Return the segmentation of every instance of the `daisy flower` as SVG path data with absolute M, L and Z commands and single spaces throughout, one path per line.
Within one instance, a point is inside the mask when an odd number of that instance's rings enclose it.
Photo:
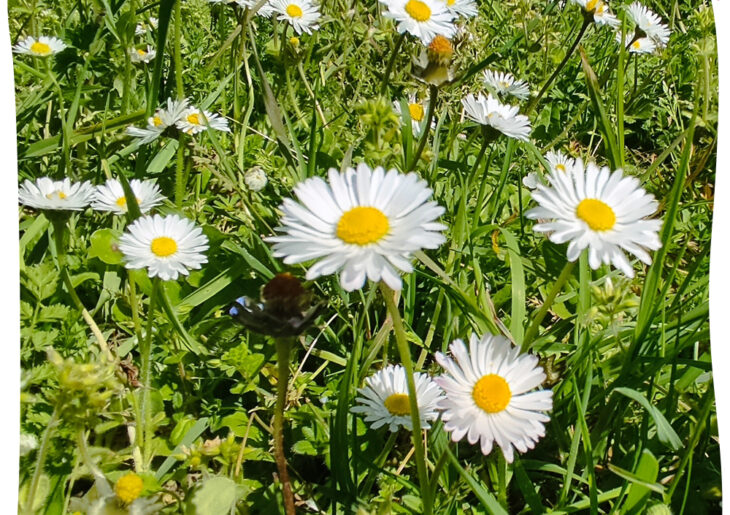
M 544 423 L 549 422 L 549 416 L 543 413 L 552 409 L 552 390 L 530 391 L 542 384 L 546 377 L 535 356 L 522 353 L 503 336 L 485 335 L 480 339 L 472 333 L 468 349 L 462 340 L 457 339 L 450 346 L 450 352 L 454 359 L 437 352 L 435 358 L 447 373 L 433 379 L 445 391 L 445 399 L 440 402 L 445 431 L 451 432 L 451 439 L 456 442 L 466 437 L 470 444 L 480 443 L 482 453 L 487 456 L 492 450 L 494 442 L 499 446 L 507 462 L 513 462 L 514 448 L 523 453 L 532 448 L 545 433 Z
M 557 172 L 564 173 L 568 172 L 572 169 L 575 164 L 575 159 L 569 157 L 564 154 L 560 151 L 555 152 L 553 151 L 548 151 L 545 156 L 546 159 L 550 165 L 552 172 Z
M 512 74 L 490 70 L 483 71 L 483 82 L 488 89 L 498 95 L 511 95 L 521 100 L 527 99 L 530 94 L 529 85 L 523 80 L 516 80 Z
M 133 269 L 147 268 L 149 277 L 159 277 L 163 280 L 176 280 L 179 274 L 188 275 L 190 269 L 200 269 L 202 264 L 207 263 L 207 257 L 203 254 L 208 248 L 208 239 L 193 222 L 175 215 L 162 216 L 161 215 L 141 217 L 128 227 L 126 232 L 119 239 L 119 249 L 124 255 L 126 268 Z
M 524 178 L 523 176 L 522 182 L 524 186 L 533 191 L 537 186 L 537 184 L 543 182 L 539 174 L 535 172 L 529 172 Z
M 67 178 L 61 181 L 55 181 L 47 176 L 36 179 L 35 184 L 27 179 L 19 188 L 19 199 L 21 204 L 40 210 L 68 210 L 79 211 L 85 209 L 93 199 L 94 193 L 94 188 L 88 181 L 73 183 Z
M 462 100 L 467 117 L 483 125 L 491 127 L 510 137 L 523 141 L 527 141 L 531 130 L 530 122 L 527 116 L 518 113 L 519 109 L 517 106 L 513 106 L 502 104 L 490 94 L 486 97 L 480 93 L 477 98 L 472 93 Z
M 406 372 L 402 365 L 390 365 L 365 379 L 366 385 L 358 390 L 359 396 L 355 400 L 359 405 L 351 408 L 351 412 L 365 414 L 364 422 L 370 423 L 372 429 L 377 429 L 386 424 L 391 432 L 395 432 L 402 426 L 412 431 L 412 424 Z M 438 418 L 438 403 L 444 398 L 440 388 L 426 373 L 415 373 L 414 378 L 419 415 L 422 429 L 430 429 L 429 422 Z
M 627 46 L 627 48 L 630 53 L 645 54 L 651 53 L 655 51 L 657 47 L 656 43 L 651 39 L 647 37 L 637 37 L 635 33 L 629 33 L 624 38 L 624 42 Z M 616 41 L 621 45 L 622 37 L 620 32 L 616 32 Z
M 14 53 L 25 54 L 40 57 L 46 57 L 55 54 L 64 50 L 67 46 L 63 41 L 55 37 L 40 36 L 37 40 L 34 36 L 29 36 L 18 42 L 12 49 Z
M 186 109 L 188 109 L 188 99 L 174 100 L 168 97 L 166 109 L 157 109 L 154 115 L 148 118 L 147 128 L 129 127 L 125 130 L 127 134 L 138 139 L 140 144 L 145 144 L 155 140 L 169 127 L 175 125 L 181 118 Z
M 320 13 L 317 6 L 308 0 L 270 0 L 269 3 L 273 11 L 279 14 L 278 19 L 288 21 L 298 34 L 306 33 L 311 34 L 313 30 L 317 30 L 319 27 L 317 23 L 320 17 Z
M 271 1 L 266 1 L 256 12 L 255 14 L 266 18 L 270 18 L 275 11 L 270 2 Z M 259 0 L 235 0 L 236 4 L 243 9 L 247 8 L 251 9 L 255 8 L 259 4 Z
M 156 55 L 156 51 L 149 45 L 147 45 L 147 50 L 131 48 L 129 51 L 132 62 L 137 63 L 143 62 L 144 63 L 149 63 Z
M 103 185 L 96 186 L 95 198 L 91 206 L 96 210 L 110 212 L 120 215 L 126 214 L 128 210 L 126 198 L 121 183 L 115 179 L 110 179 Z M 141 212 L 146 213 L 159 204 L 166 198 L 160 192 L 159 186 L 152 180 L 141 181 L 137 179 L 133 179 L 129 184 L 135 196 Z
M 670 33 L 668 26 L 662 23 L 660 17 L 636 0 L 628 7 L 627 11 L 630 17 L 637 26 L 639 34 L 644 35 L 653 41 L 658 48 L 665 47 L 669 39 Z
M 424 45 L 428 45 L 436 35 L 441 35 L 448 38 L 455 34 L 456 28 L 453 22 L 454 14 L 449 11 L 445 2 L 441 0 L 379 0 L 387 6 L 388 10 L 384 15 L 398 22 L 397 29 L 399 33 L 407 32 L 421 40 Z
M 139 36 L 143 35 L 147 32 L 157 28 L 158 24 L 158 19 L 154 17 L 149 17 L 149 23 L 142 22 L 138 23 L 135 29 L 135 35 Z
M 225 132 L 230 132 L 227 119 L 221 117 L 208 111 L 203 111 L 194 107 L 190 107 L 182 112 L 176 123 L 176 127 L 180 130 L 188 134 L 197 134 L 209 128 Z
M 423 125 L 425 125 L 425 116 L 428 109 L 428 102 L 426 101 L 419 103 L 415 94 L 410 94 L 409 99 L 408 108 L 411 120 L 412 128 L 412 133 L 416 138 L 421 134 Z M 396 100 L 393 104 L 395 112 L 402 117 L 401 103 Z
M 473 0 L 444 0 L 448 11 L 458 17 L 463 17 L 467 18 L 474 17 L 478 11 L 477 3 Z
M 580 6 L 585 13 L 592 15 L 594 22 L 599 25 L 607 25 L 611 27 L 616 28 L 620 23 L 616 16 L 611 13 L 607 3 L 602 0 L 570 0 L 574 3 Z
M 277 230 L 286 234 L 268 238 L 274 245 L 274 256 L 283 258 L 287 265 L 313 260 L 319 260 L 307 271 L 306 280 L 340 272 L 340 283 L 345 290 L 351 291 L 361 288 L 367 278 L 373 281 L 383 280 L 391 289 L 400 290 L 402 286 L 398 271 L 411 272 L 413 268 L 410 261 L 413 252 L 422 249 L 435 249 L 446 240 L 441 233 L 447 227 L 435 221 L 445 210 L 435 202 L 428 200 L 432 193 L 425 182 L 414 173 L 404 175 L 393 169 L 386 172 L 381 166 L 373 170 L 362 162 L 356 169 L 348 168 L 342 175 L 334 168 L 329 169 L 329 184 L 319 177 L 310 178 L 296 185 L 294 190 L 299 202 L 286 198 L 280 208 L 284 215 Z
M 652 264 L 648 250 L 655 250 L 661 247 L 661 242 L 657 234 L 662 224 L 661 220 L 644 218 L 656 212 L 657 204 L 653 196 L 640 187 L 639 179 L 624 175 L 620 169 L 612 172 L 606 167 L 599 168 L 596 164 L 589 162 L 586 169 L 579 158 L 569 174 L 552 173 L 549 178 L 551 186 L 538 184 L 532 195 L 539 205 L 526 213 L 527 218 L 545 220 L 533 227 L 533 231 L 549 233 L 549 240 L 558 244 L 568 242 L 567 259 L 574 262 L 587 247 L 590 266 L 596 270 L 602 263 L 611 264 L 631 278 L 635 273 L 624 252 L 629 252 L 647 264 Z

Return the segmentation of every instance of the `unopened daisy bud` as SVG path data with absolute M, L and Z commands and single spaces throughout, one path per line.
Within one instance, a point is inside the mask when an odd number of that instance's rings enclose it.
M 125 504 L 129 504 L 136 500 L 140 495 L 144 488 L 144 484 L 142 478 L 134 472 L 129 472 L 120 478 L 116 483 L 114 489 L 116 495 L 119 500 Z
M 321 304 L 312 305 L 312 294 L 304 288 L 299 280 L 288 272 L 277 275 L 263 287 L 261 295 L 261 302 L 257 303 L 247 297 L 239 297 L 229 310 L 229 314 L 234 317 L 245 326 L 255 331 L 273 336 L 294 336 L 300 334 L 311 324 L 318 313 Z
M 656 504 L 649 507 L 646 511 L 646 515 L 672 515 L 671 509 L 668 505 L 664 504 Z
M 244 177 L 244 181 L 246 185 L 251 191 L 256 192 L 260 191 L 266 186 L 268 181 L 266 173 L 259 167 L 254 167 L 247 171 Z
M 289 38 L 289 42 L 293 48 L 297 49 L 298 48 L 300 44 L 300 39 L 298 38 L 299 37 L 293 36 Z
M 428 47 L 428 55 L 430 60 L 438 61 L 439 63 L 446 64 L 450 61 L 453 55 L 453 45 L 449 39 L 441 35 L 436 35 L 431 41 Z

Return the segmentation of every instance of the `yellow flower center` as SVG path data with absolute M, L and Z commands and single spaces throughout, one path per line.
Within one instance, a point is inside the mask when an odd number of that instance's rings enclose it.
M 34 53 L 40 55 L 48 55 L 52 53 L 51 47 L 48 44 L 37 41 L 31 45 L 30 50 Z
M 428 47 L 429 51 L 441 58 L 450 58 L 453 53 L 453 47 L 450 41 L 445 37 L 441 35 L 436 35 L 432 40 Z
M 161 236 L 156 238 L 151 241 L 150 248 L 152 253 L 159 257 L 167 257 L 177 252 L 177 245 L 176 241 L 171 238 L 165 236 Z
M 613 209 L 601 200 L 591 198 L 587 198 L 580 202 L 576 209 L 576 215 L 588 224 L 591 229 L 595 231 L 607 231 L 613 228 L 616 222 L 616 217 Z
M 447 0 L 446 2 L 448 6 L 453 6 L 456 2 L 456 0 Z
M 116 201 L 116 205 L 120 207 L 121 208 L 126 210 L 127 206 L 127 201 L 125 196 L 120 196 Z M 138 204 L 140 203 L 140 199 L 135 197 Z
M 303 13 L 302 9 L 297 5 L 293 4 L 291 4 L 287 6 L 286 11 L 289 16 L 293 18 L 298 18 L 302 17 Z
M 555 168 L 556 170 L 562 172 L 566 172 L 566 168 L 564 164 L 560 163 L 555 166 Z
M 200 117 L 198 113 L 192 113 L 187 116 L 187 121 L 192 124 L 195 125 L 200 125 Z
M 510 87 L 510 83 L 506 81 L 500 81 L 500 86 L 505 89 Z
M 345 242 L 362 246 L 377 242 L 388 233 L 389 227 L 389 222 L 386 216 L 378 209 L 371 207 L 358 206 L 344 213 L 338 222 L 336 233 L 339 238 Z
M 289 40 L 290 44 L 295 48 L 297 48 L 300 44 L 300 40 L 298 37 L 292 36 Z
M 637 41 L 632 42 L 632 47 L 635 49 L 639 49 L 641 46 L 641 44 L 638 39 Z
M 472 396 L 476 404 L 487 413 L 497 413 L 503 411 L 508 405 L 512 396 L 509 386 L 505 379 L 496 374 L 489 374 L 480 378 L 475 385 L 473 389 Z
M 62 191 L 58 190 L 51 193 L 46 194 L 46 198 L 50 200 L 51 199 L 56 198 L 60 200 L 63 200 L 67 198 L 67 195 Z
M 411 17 L 417 21 L 422 22 L 428 21 L 431 17 L 431 9 L 423 2 L 419 0 L 409 0 L 405 6 L 405 10 Z
M 162 125 L 163 123 L 160 117 L 161 116 L 155 115 L 153 118 L 153 123 L 155 127 L 158 127 Z
M 138 475 L 132 472 L 131 472 L 121 477 L 116 483 L 114 488 L 117 498 L 126 504 L 129 504 L 138 498 L 144 488 L 144 484 L 142 478 Z
M 407 394 L 395 393 L 386 398 L 384 402 L 385 407 L 387 408 L 391 415 L 402 416 L 411 415 L 409 397 Z
M 422 105 L 417 103 L 410 103 L 408 107 L 409 107 L 410 116 L 413 121 L 419 122 L 423 120 L 424 116 L 424 109 Z
M 589 12 L 594 10 L 599 3 L 600 0 L 590 0 L 590 1 L 586 3 L 585 10 Z
M 147 55 L 147 52 L 145 50 L 139 49 L 138 48 L 137 53 L 139 56 L 143 56 Z

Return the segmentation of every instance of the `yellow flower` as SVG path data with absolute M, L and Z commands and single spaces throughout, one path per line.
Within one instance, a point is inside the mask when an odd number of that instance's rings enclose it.
M 119 500 L 126 504 L 130 504 L 139 497 L 144 488 L 144 484 L 142 478 L 134 472 L 129 472 L 120 478 L 115 485 L 114 491 Z

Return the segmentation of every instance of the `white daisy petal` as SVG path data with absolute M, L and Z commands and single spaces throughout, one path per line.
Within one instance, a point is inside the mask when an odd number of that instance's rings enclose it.
M 97 210 L 102 211 L 111 212 L 118 215 L 124 215 L 128 211 L 126 199 L 121 183 L 115 179 L 109 179 L 105 185 L 96 186 L 95 197 L 92 207 Z M 134 179 L 130 182 L 130 186 L 135 196 L 141 212 L 145 214 L 153 208 L 161 203 L 165 198 L 160 192 L 159 186 L 152 180 L 139 181 L 138 179 Z
M 621 270 L 629 277 L 633 277 L 633 271 L 624 251 L 630 252 L 647 264 L 652 263 L 648 251 L 660 248 L 661 243 L 658 237 L 661 221 L 644 219 L 656 210 L 657 204 L 652 195 L 643 190 L 635 178 L 623 175 L 621 169 L 611 172 L 607 167 L 599 168 L 593 163 L 588 163 L 587 168 L 579 158 L 568 168 L 567 173 L 558 173 L 554 164 L 554 170 L 549 179 L 550 185 L 538 184 L 532 195 L 540 207 L 531 209 L 525 214 L 529 218 L 542 220 L 532 228 L 536 232 L 545 232 L 553 243 L 568 243 L 567 256 L 569 261 L 575 261 L 583 250 L 587 248 L 589 263 L 593 269 L 608 263 Z
M 472 335 L 468 351 L 462 340 L 455 340 L 449 348 L 456 362 L 438 352 L 435 359 L 447 373 L 434 379 L 444 391 L 446 397 L 439 402 L 445 430 L 452 433 L 452 441 L 458 441 L 466 437 L 470 444 L 480 443 L 480 448 L 485 455 L 491 453 L 494 442 L 500 447 L 507 461 L 513 462 L 515 447 L 520 453 L 531 449 L 544 432 L 543 424 L 550 419 L 544 412 L 552 410 L 552 392 L 548 390 L 529 391 L 538 386 L 545 376 L 535 357 L 527 354 L 520 355 L 518 349 L 502 336 L 486 335 L 480 339 Z
M 12 49 L 14 53 L 29 55 L 37 57 L 48 57 L 64 50 L 67 46 L 63 41 L 55 37 L 41 36 L 37 38 L 32 36 L 28 36 L 17 43 Z
M 319 259 L 307 272 L 308 279 L 340 272 L 341 285 L 348 292 L 362 287 L 367 279 L 383 281 L 392 288 L 399 290 L 402 286 L 398 271 L 410 272 L 412 253 L 423 248 L 436 248 L 446 240 L 441 233 L 446 227 L 434 222 L 443 212 L 443 208 L 428 200 L 432 193 L 424 181 L 414 173 L 403 175 L 394 170 L 374 169 L 361 162 L 356 169 L 348 168 L 343 175 L 335 169 L 329 169 L 329 183 L 318 177 L 311 178 L 297 185 L 294 190 L 299 202 L 286 198 L 280 208 L 284 215 L 277 230 L 282 234 L 266 239 L 274 244 L 274 256 L 283 258 L 285 263 L 290 264 Z
M 384 15 L 398 22 L 397 29 L 400 34 L 406 32 L 420 39 L 424 45 L 429 45 L 435 36 L 439 35 L 449 38 L 456 34 L 456 27 L 453 22 L 455 15 L 442 0 L 379 0 L 389 8 Z
M 306 33 L 311 35 L 313 30 L 317 30 L 319 26 L 317 22 L 321 16 L 318 6 L 308 0 L 270 0 L 268 3 L 272 12 L 278 15 L 277 19 L 287 21 L 294 29 L 299 34 Z
M 518 107 L 506 105 L 501 103 L 490 94 L 486 97 L 480 93 L 477 97 L 469 93 L 462 101 L 466 116 L 480 124 L 492 127 L 497 130 L 510 137 L 523 141 L 528 141 L 531 130 L 530 122 L 527 116 L 518 113 Z
M 365 421 L 371 424 L 372 429 L 376 429 L 384 425 L 388 425 L 390 431 L 395 432 L 402 426 L 411 431 L 412 425 L 409 394 L 407 384 L 406 370 L 400 365 L 390 365 L 365 379 L 365 386 L 358 390 L 359 395 L 355 400 L 358 404 L 352 408 L 350 412 L 365 414 Z M 438 418 L 438 404 L 444 400 L 442 389 L 425 373 L 414 373 L 414 380 L 421 427 L 425 429 L 430 429 L 430 422 Z
M 175 215 L 165 216 L 156 215 L 141 217 L 128 227 L 126 232 L 119 239 L 119 249 L 124 255 L 127 268 L 134 269 L 147 268 L 150 277 L 157 276 L 164 280 L 176 280 L 180 274 L 187 275 L 190 269 L 200 269 L 202 264 L 207 263 L 207 258 L 203 253 L 208 250 L 208 240 L 200 228 L 195 226 L 193 222 Z
M 55 181 L 47 176 L 36 179 L 35 184 L 27 179 L 19 188 L 19 200 L 21 204 L 40 210 L 67 210 L 80 211 L 86 208 L 91 202 L 94 196 L 94 187 L 87 181 L 80 183 L 73 183 L 67 178 L 61 181 Z

